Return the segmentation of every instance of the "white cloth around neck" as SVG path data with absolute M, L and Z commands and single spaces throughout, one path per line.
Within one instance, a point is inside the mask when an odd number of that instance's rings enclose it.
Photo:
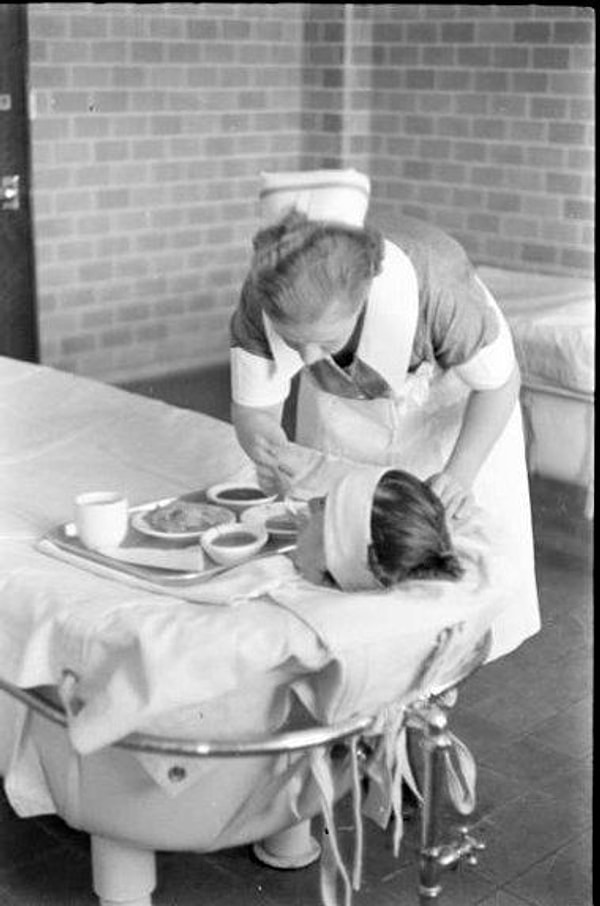
M 324 520 L 324 534 L 325 556 L 327 568 L 342 591 L 350 592 L 381 588 L 368 563 L 368 552 L 371 541 L 371 517 L 374 493 L 377 485 L 382 476 L 390 470 L 390 466 L 363 466 L 352 470 L 333 485 L 326 498 Z

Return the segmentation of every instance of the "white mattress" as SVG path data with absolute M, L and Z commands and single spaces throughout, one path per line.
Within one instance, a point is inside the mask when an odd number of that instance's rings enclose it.
M 595 303 L 594 282 L 588 279 L 512 271 L 483 266 L 477 271 L 496 299 L 510 324 L 524 385 L 558 389 L 579 394 L 593 394 L 595 387 L 594 353 L 595 345 Z

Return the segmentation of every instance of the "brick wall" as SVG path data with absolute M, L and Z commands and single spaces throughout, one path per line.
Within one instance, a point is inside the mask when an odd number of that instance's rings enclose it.
M 373 214 L 392 215 L 397 210 L 440 225 L 462 242 L 475 261 L 519 269 L 588 275 L 592 271 L 594 252 L 594 13 L 591 7 L 524 5 L 496 6 L 378 4 L 355 9 L 362 16 L 355 27 L 372 31 L 366 47 L 371 46 L 370 85 L 356 93 L 355 108 L 369 109 L 370 171 L 374 186 Z M 357 137 L 358 151 L 363 152 L 364 136 Z
M 258 225 L 256 201 L 259 171 L 352 165 L 372 175 L 374 216 L 402 211 L 439 224 L 462 240 L 475 261 L 560 272 L 588 273 L 592 263 L 592 154 L 593 112 L 592 11 L 587 7 L 406 5 L 402 4 L 29 4 L 34 227 L 42 360 L 57 367 L 113 381 L 183 370 L 227 358 L 227 323 L 249 260 L 251 237 Z
M 227 322 L 248 262 L 251 236 L 256 229 L 258 175 L 261 170 L 295 169 L 302 165 L 303 15 L 297 4 L 247 4 L 241 18 L 238 4 L 30 4 L 29 16 L 34 218 L 42 361 L 72 371 L 114 380 L 187 368 L 223 359 L 227 354 Z

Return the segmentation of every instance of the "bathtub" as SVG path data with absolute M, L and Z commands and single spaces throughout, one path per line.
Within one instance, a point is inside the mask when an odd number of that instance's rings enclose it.
M 155 851 L 191 851 L 204 853 L 258 841 L 315 816 L 321 809 L 319 794 L 310 776 L 307 750 L 294 753 L 205 759 L 206 776 L 178 796 L 171 796 L 150 779 L 133 752 L 113 746 L 82 758 L 74 750 L 63 727 L 34 712 L 31 717 L 29 743 L 35 747 L 44 770 L 57 813 L 72 827 L 91 834 L 92 884 L 102 906 L 151 906 L 151 895 L 156 883 Z M 332 760 L 336 800 L 351 788 L 348 756 Z M 181 757 L 169 768 L 174 778 L 183 776 L 190 758 Z M 223 828 L 225 814 L 231 821 Z
M 72 827 L 91 835 L 92 884 L 101 906 L 152 906 L 152 893 L 156 885 L 155 850 L 209 852 L 300 832 L 302 840 L 311 841 L 310 818 L 324 814 L 325 842 L 336 841 L 331 805 L 351 790 L 353 794 L 357 836 L 362 838 L 360 781 L 369 778 L 369 769 L 384 732 L 381 715 L 361 716 L 327 727 L 316 726 L 295 728 L 293 716 L 284 732 L 250 740 L 195 741 L 138 733 L 85 757 L 75 752 L 67 732 L 68 721 L 58 692 L 53 686 L 24 691 L 0 678 L 0 706 L 27 707 L 22 743 L 34 750 L 52 798 L 53 810 Z M 419 894 L 427 901 L 441 896 L 441 872 L 466 858 L 473 865 L 483 844 L 463 826 L 459 839 L 448 840 L 440 819 L 448 782 L 449 753 L 456 752 L 456 738 L 449 732 L 448 715 L 458 686 L 486 661 L 492 639 L 488 631 L 465 656 L 446 665 L 443 683 L 426 684 L 412 700 L 405 700 L 395 715 L 395 735 L 406 727 L 419 734 L 424 760 L 416 791 L 422 800 Z M 200 759 L 207 768 L 181 796 L 170 795 L 150 778 L 139 761 L 140 752 L 166 761 L 175 786 L 185 779 L 190 763 Z M 332 790 L 324 797 L 315 778 L 312 761 L 315 751 L 326 764 Z M 427 670 L 442 657 L 451 634 L 441 635 L 428 661 Z M 472 812 L 474 800 L 455 804 L 464 815 Z M 360 889 L 360 864 L 355 861 L 353 888 Z M 349 875 L 341 865 L 348 886 L 346 904 L 351 896 Z
M 43 552 L 39 540 L 70 517 L 74 495 L 89 489 L 122 489 L 133 505 L 244 476 L 249 466 L 229 424 L 56 370 L 0 357 L 0 500 L 0 685 L 12 694 L 0 694 L 0 766 L 9 800 L 20 816 L 54 813 L 92 836 L 94 885 L 103 906 L 149 906 L 153 886 L 155 849 L 212 851 L 262 840 L 323 813 L 323 771 L 330 773 L 332 799 L 357 790 L 357 763 L 366 769 L 374 740 L 387 738 L 388 720 L 398 733 L 410 724 L 426 741 L 421 884 L 428 897 L 439 894 L 439 869 L 475 852 L 476 843 L 467 838 L 441 846 L 436 806 L 446 753 L 457 745 L 447 728 L 447 713 L 435 696 L 467 675 L 511 586 L 503 562 L 482 560 L 485 583 L 434 585 L 378 600 L 378 622 L 372 619 L 373 600 L 312 588 L 303 613 L 262 595 L 237 598 L 199 589 L 158 587 Z M 309 711 L 318 735 L 285 737 L 282 746 L 264 741 L 290 730 L 289 690 L 293 687 Z M 133 734 L 159 735 L 162 741 L 153 752 L 123 747 Z M 83 708 L 64 698 L 64 680 L 70 676 L 81 683 Z M 205 746 L 181 753 L 182 745 L 219 738 L 220 746 Z M 339 614 L 359 607 L 360 631 Z M 334 633 L 313 623 L 320 606 Z M 51 718 L 60 716 L 66 701 L 70 711 L 66 725 Z M 456 646 L 440 649 L 440 637 L 458 640 Z M 165 750 L 164 739 L 175 737 L 176 747 Z M 278 579 L 266 570 L 263 580 Z

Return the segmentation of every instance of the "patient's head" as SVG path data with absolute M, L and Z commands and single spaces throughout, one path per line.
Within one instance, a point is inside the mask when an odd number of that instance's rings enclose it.
M 399 470 L 392 470 L 385 473 L 376 486 L 371 514 L 371 529 L 372 543 L 369 550 L 369 562 L 375 576 L 383 585 L 388 586 L 410 578 L 460 578 L 463 570 L 454 552 L 446 522 L 445 510 L 439 498 L 428 485 L 409 473 Z
M 453 549 L 442 503 L 434 492 L 426 484 L 407 472 L 379 467 L 359 467 L 334 485 L 327 497 L 312 500 L 309 505 L 309 517 L 299 533 L 296 560 L 297 568 L 311 582 L 335 584 L 348 591 L 392 586 L 409 579 L 458 579 L 464 572 Z

